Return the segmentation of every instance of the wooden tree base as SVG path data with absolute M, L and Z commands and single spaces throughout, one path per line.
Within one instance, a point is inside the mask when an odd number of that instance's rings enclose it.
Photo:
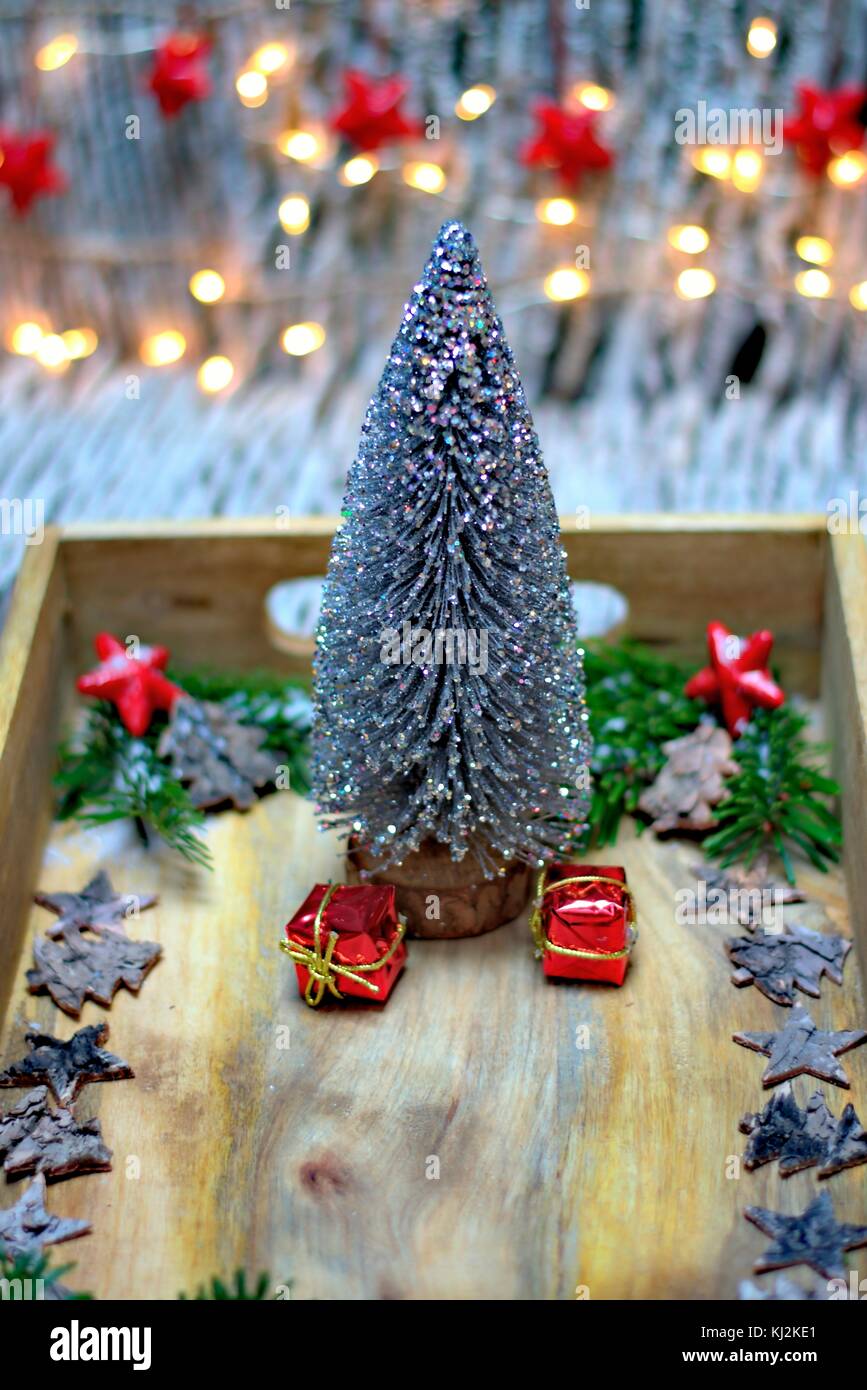
M 350 842 L 347 858 L 347 882 L 356 884 L 360 881 L 395 885 L 397 909 L 406 917 L 409 936 L 432 939 L 462 938 L 483 934 L 518 916 L 526 904 L 531 886 L 531 870 L 527 865 L 498 859 L 498 868 L 503 870 L 496 877 L 486 879 L 477 857 L 469 853 L 460 862 L 453 861 L 446 846 L 431 840 L 418 851 L 411 854 L 399 865 L 378 868 L 379 862 L 367 851 Z

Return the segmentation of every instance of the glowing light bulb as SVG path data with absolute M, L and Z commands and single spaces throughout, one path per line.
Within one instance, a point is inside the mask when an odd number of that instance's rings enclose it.
M 280 204 L 278 210 L 278 217 L 283 228 L 291 235 L 299 235 L 305 231 L 309 225 L 310 219 L 310 209 L 308 201 L 303 195 L 294 194 L 286 197 Z
M 61 34 L 49 41 L 36 52 L 34 60 L 36 67 L 45 72 L 54 71 L 67 64 L 77 51 L 79 42 L 74 34 Z
M 614 96 L 609 90 L 597 84 L 589 83 L 580 84 L 573 89 L 573 97 L 588 110 L 597 111 L 609 110 L 614 104 Z
M 300 162 L 309 162 L 315 159 L 320 153 L 322 149 L 322 140 L 312 131 L 296 129 L 291 129 L 282 133 L 277 142 L 279 150 L 288 157 Z
M 308 355 L 322 346 L 326 337 L 325 329 L 317 322 L 303 322 L 288 326 L 282 335 L 281 342 L 284 351 L 289 355 L 298 356 Z
M 820 266 L 829 263 L 833 256 L 833 249 L 830 243 L 822 237 L 810 235 L 799 236 L 795 244 L 796 253 L 801 259 Z
M 764 160 L 760 152 L 750 147 L 737 149 L 732 162 L 732 171 L 731 175 L 734 186 L 741 191 L 750 192 L 759 186 L 764 170 Z
M 140 356 L 145 365 L 159 367 L 173 364 L 183 356 L 186 350 L 186 341 L 182 333 L 176 330 L 164 330 L 146 338 L 140 346 Z
M 44 336 L 44 331 L 40 325 L 31 321 L 19 323 L 9 334 L 8 343 L 12 351 L 19 355 L 30 356 L 35 354 Z
M 272 41 L 260 46 L 253 55 L 250 61 L 251 68 L 266 76 L 270 76 L 279 71 L 289 62 L 292 55 L 286 45 L 280 42 Z
M 217 393 L 225 389 L 231 382 L 234 376 L 235 369 L 230 359 L 221 355 L 216 355 L 206 359 L 200 366 L 197 373 L 197 383 L 202 391 L 211 394 Z
M 679 297 L 685 300 L 693 300 L 707 297 L 713 293 L 716 287 L 716 279 L 712 272 L 702 267 L 696 267 L 683 270 L 678 276 L 675 288 Z
M 362 185 L 370 181 L 379 168 L 378 159 L 373 155 L 358 155 L 347 160 L 341 169 L 339 177 L 341 182 L 346 186 L 357 186 Z
M 550 273 L 544 280 L 543 287 L 545 295 L 553 301 L 558 302 L 569 301 L 583 297 L 588 294 L 590 287 L 590 277 L 586 272 L 576 267 L 561 267 Z
M 60 335 L 52 333 L 42 336 L 34 355 L 41 365 L 50 370 L 61 370 L 68 366 L 70 359 L 65 343 Z
M 536 206 L 536 215 L 539 221 L 550 225 L 561 226 L 569 225 L 574 222 L 578 211 L 576 204 L 571 199 L 564 197 L 554 197 L 540 200 Z
M 669 229 L 668 236 L 669 243 L 676 249 L 688 254 L 700 254 L 708 247 L 710 239 L 708 232 L 702 226 L 691 224 L 673 226 Z
M 757 17 L 751 21 L 746 42 L 746 47 L 751 56 L 762 58 L 768 57 L 777 45 L 777 31 L 776 24 L 771 19 L 764 17 Z
M 194 298 L 203 303 L 214 303 L 220 300 L 225 293 L 225 282 L 222 276 L 217 271 L 210 269 L 202 269 L 193 274 L 189 282 L 189 289 Z
M 477 84 L 464 91 L 455 106 L 455 114 L 464 121 L 473 121 L 487 112 L 492 106 L 496 99 L 496 90 L 488 84 Z
M 849 300 L 853 307 L 861 311 L 867 311 L 867 279 L 853 286 L 849 293 Z
M 814 298 L 826 298 L 831 293 L 832 285 L 830 278 L 824 271 L 815 268 L 799 272 L 795 277 L 794 282 L 797 292 L 805 297 Z
M 95 331 L 89 328 L 65 330 L 61 335 L 68 357 L 72 360 L 78 360 L 91 356 L 98 346 L 98 337 Z
M 261 72 L 254 70 L 247 70 L 238 76 L 235 85 L 238 96 L 244 106 L 250 108 L 258 108 L 266 102 L 268 95 L 268 84 L 266 76 Z
M 701 172 L 717 179 L 724 179 L 729 177 L 732 163 L 731 156 L 727 149 L 717 146 L 704 146 L 695 150 L 691 156 L 693 165 Z
M 402 175 L 405 182 L 410 186 L 431 194 L 438 194 L 445 188 L 447 180 L 443 169 L 438 164 L 424 161 L 414 161 L 403 165 Z
M 861 150 L 851 150 L 831 160 L 827 170 L 829 179 L 836 185 L 840 187 L 851 187 L 860 183 L 867 173 L 867 158 Z

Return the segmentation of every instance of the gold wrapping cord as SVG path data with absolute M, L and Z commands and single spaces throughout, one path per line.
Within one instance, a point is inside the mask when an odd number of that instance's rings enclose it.
M 635 923 L 635 909 L 631 889 L 622 881 L 608 876 L 591 874 L 574 876 L 545 884 L 546 870 L 542 869 L 537 880 L 536 895 L 530 919 L 530 926 L 536 950 L 536 955 L 540 956 L 547 950 L 559 955 L 588 960 L 612 960 L 621 959 L 630 954 L 638 937 L 638 932 Z M 587 883 L 612 885 L 620 889 L 627 902 L 627 945 L 623 948 L 614 952 L 564 947 L 553 942 L 545 935 L 542 924 L 542 903 L 546 894 L 565 887 Z
M 344 998 L 337 986 L 337 977 L 342 976 L 373 993 L 377 993 L 377 985 L 365 978 L 363 974 L 379 970 L 390 960 L 402 941 L 406 931 L 406 923 L 400 920 L 394 940 L 385 954 L 374 962 L 347 967 L 334 961 L 333 956 L 339 937 L 337 932 L 330 932 L 323 953 L 322 946 L 322 924 L 326 908 L 341 885 L 331 884 L 322 898 L 314 920 L 312 949 L 283 938 L 279 943 L 280 948 L 297 964 L 303 965 L 308 970 L 308 979 L 304 994 L 305 1002 L 312 1007 L 318 1006 L 328 989 L 338 1000 Z

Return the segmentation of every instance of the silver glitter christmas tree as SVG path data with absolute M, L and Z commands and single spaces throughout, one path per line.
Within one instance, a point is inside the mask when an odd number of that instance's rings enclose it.
M 341 527 L 334 540 L 317 633 L 312 786 L 323 826 L 348 830 L 378 858 L 392 865 L 431 838 L 446 844 L 457 861 L 470 850 L 490 872 L 499 856 L 538 862 L 573 847 L 587 812 L 589 748 L 582 665 L 552 493 L 515 363 L 493 304 L 473 239 L 459 222 L 442 226 L 420 282 L 415 286 L 363 426 L 359 450 L 349 472 Z

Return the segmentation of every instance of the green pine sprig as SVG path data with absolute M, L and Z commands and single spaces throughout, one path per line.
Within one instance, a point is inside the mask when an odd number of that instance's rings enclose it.
M 59 1284 L 63 1277 L 76 1267 L 71 1263 L 52 1267 L 50 1256 L 44 1253 L 28 1252 L 12 1254 L 0 1243 L 0 1279 L 11 1284 L 15 1281 L 35 1283 L 42 1281 L 44 1292 Z M 89 1293 L 65 1290 L 64 1297 L 70 1301 L 82 1301 L 91 1300 L 93 1296 Z
M 799 849 L 816 868 L 824 872 L 839 859 L 843 827 L 827 802 L 839 794 L 839 785 L 820 770 L 824 749 L 804 737 L 809 718 L 788 703 L 777 710 L 756 710 L 732 752 L 741 770 L 727 780 L 728 797 L 714 810 L 719 826 L 704 842 L 703 851 L 726 866 L 744 859 L 748 867 L 762 850 L 772 848 L 779 854 L 789 883 L 796 883 L 791 849 Z
M 194 1301 L 264 1301 L 276 1296 L 269 1294 L 271 1279 L 268 1273 L 260 1273 L 253 1286 L 248 1286 L 246 1272 L 242 1269 L 237 1269 L 231 1281 L 225 1283 L 219 1276 L 214 1276 L 208 1284 L 201 1285 L 194 1296 Z M 178 1295 L 179 1300 L 186 1301 L 190 1296 L 183 1292 Z
M 774 711 L 756 711 L 733 751 L 741 771 L 727 780 L 728 797 L 714 810 L 719 826 L 702 844 L 707 854 L 727 866 L 744 860 L 749 866 L 762 849 L 771 848 L 778 852 L 790 883 L 796 882 L 792 851 L 799 848 L 814 866 L 824 871 L 839 858 L 843 830 L 828 801 L 839 794 L 839 786 L 822 771 L 823 748 L 804 737 L 809 718 L 789 703 Z M 594 746 L 592 758 L 593 791 L 589 823 L 589 843 L 603 846 L 615 842 L 623 814 L 635 814 L 642 790 L 655 778 L 665 762 L 662 744 L 692 731 L 708 712 L 705 705 L 682 694 L 689 671 L 639 644 L 628 641 L 615 644 L 589 643 L 585 653 L 587 695 Z
M 10 1254 L 0 1243 L 0 1280 L 9 1282 L 18 1281 L 25 1285 L 27 1280 L 33 1285 L 42 1280 L 44 1297 L 51 1287 L 57 1285 L 75 1266 L 73 1262 L 53 1267 L 50 1255 L 36 1252 Z M 263 1301 L 276 1298 L 276 1294 L 270 1294 L 273 1283 L 270 1274 L 261 1272 L 253 1283 L 248 1285 L 246 1272 L 239 1268 L 228 1282 L 215 1275 L 207 1284 L 201 1285 L 194 1296 L 195 1301 Z M 70 1301 L 89 1301 L 93 1299 L 92 1293 L 63 1289 L 63 1297 Z M 177 1296 L 182 1302 L 190 1296 L 182 1292 Z M 292 1281 L 288 1280 L 280 1288 L 291 1289 Z
M 611 645 L 600 641 L 586 644 L 584 662 L 593 749 L 591 760 L 592 798 L 588 826 L 588 844 L 604 846 L 615 842 L 623 815 L 635 813 L 642 790 L 655 778 L 666 760 L 661 745 L 694 729 L 707 708 L 682 694 L 689 671 L 646 647 L 628 640 Z
M 169 762 L 158 755 L 157 745 L 166 721 L 158 716 L 147 733 L 138 739 L 126 731 L 112 705 L 99 701 L 88 707 L 80 731 L 60 746 L 55 783 L 59 793 L 57 813 L 60 820 L 74 819 L 91 826 L 132 818 L 145 839 L 157 835 L 191 863 L 211 868 L 211 853 L 197 832 L 205 820 L 171 770 Z M 307 758 L 311 703 L 302 686 L 272 673 L 236 674 L 179 670 L 170 675 L 193 698 L 223 703 L 241 723 L 254 725 L 266 732 L 265 747 L 279 750 L 289 771 L 289 786 L 303 793 L 309 789 Z
M 174 777 L 167 762 L 157 757 L 156 735 L 137 738 L 127 733 L 112 707 L 100 701 L 88 709 L 81 732 L 60 746 L 55 782 L 59 795 L 57 814 L 60 820 L 75 819 L 90 827 L 124 819 L 133 819 L 146 839 L 151 833 L 161 838 L 190 862 L 211 867 L 210 850 L 195 832 L 204 820 L 181 783 Z

